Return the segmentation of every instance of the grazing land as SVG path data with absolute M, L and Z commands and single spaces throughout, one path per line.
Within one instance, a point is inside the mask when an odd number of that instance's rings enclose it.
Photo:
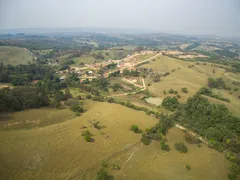
M 26 64 L 30 62 L 33 62 L 34 58 L 33 56 L 27 49 L 23 48 L 16 47 L 10 46 L 0 46 L 0 62 L 1 62 L 6 65 L 7 64 L 15 65 L 22 64 Z
M 238 180 L 240 173 L 240 105 L 240 46 L 239 41 L 223 39 L 190 37 L 161 34 L 143 34 L 139 35 L 90 33 L 60 33 L 29 36 L 22 33 L 9 35 L 0 35 L 0 68 L 0 179 L 8 180 L 35 179 L 81 179 L 85 180 L 134 179 L 223 179 Z
M 203 179 L 216 179 L 223 180 L 227 179 L 228 169 L 229 163 L 226 159 L 223 154 L 219 153 L 203 144 L 199 147 L 195 144 L 189 144 L 185 143 L 189 151 L 188 153 L 179 155 L 181 154 L 174 149 L 174 143 L 180 141 L 184 142 L 184 133 L 180 130 L 176 128 L 172 128 L 168 134 L 166 138 L 168 139 L 168 143 L 171 149 L 168 153 L 160 150 L 160 142 L 155 142 L 148 146 L 140 146 L 127 153 L 122 156 L 111 161 L 110 163 L 121 164 L 125 163 L 123 167 L 120 172 L 112 172 L 116 180 L 124 179 L 125 178 L 137 180 L 138 179 L 158 179 L 160 176 L 160 179 L 194 179 L 198 180 Z M 191 167 L 191 170 L 189 171 L 184 168 L 188 163 Z M 134 153 L 130 160 L 126 162 L 132 153 Z
M 6 127 L 0 131 L 1 145 L 0 143 L 1 153 L 1 175 L 3 179 L 69 179 L 76 177 L 80 177 L 88 172 L 88 168 L 110 156 L 115 154 L 126 148 L 139 142 L 141 134 L 134 134 L 129 129 L 132 124 L 138 124 L 141 129 L 145 129 L 155 124 L 158 120 L 146 115 L 142 112 L 138 112 L 119 105 L 104 103 L 93 103 L 89 110 L 81 116 L 68 120 L 66 116 L 64 122 L 42 127 L 10 131 L 6 131 Z M 37 110 L 31 110 L 9 115 L 14 119 L 25 121 L 26 117 L 35 120 L 32 116 L 38 111 L 45 115 L 45 121 L 49 121 L 47 114 L 46 109 L 41 109 Z M 92 143 L 85 142 L 81 135 L 84 130 L 89 130 L 94 140 Z M 94 119 L 100 121 L 101 129 L 97 130 L 88 122 Z M 85 125 L 86 129 L 81 129 Z M 7 146 L 9 142 L 12 146 Z M 57 116 L 55 121 L 58 121 Z

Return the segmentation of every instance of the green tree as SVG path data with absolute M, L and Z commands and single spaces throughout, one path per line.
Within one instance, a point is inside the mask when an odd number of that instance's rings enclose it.
M 137 125 L 132 125 L 130 129 L 132 129 L 130 130 L 136 133 L 140 130 L 139 129 Z
M 164 98 L 164 99 L 162 103 L 162 106 L 171 111 L 174 111 L 179 105 L 178 99 L 175 97 L 168 97 Z

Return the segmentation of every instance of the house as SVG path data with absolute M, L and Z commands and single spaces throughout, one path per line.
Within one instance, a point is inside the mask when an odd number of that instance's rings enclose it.
M 34 80 L 33 79 L 32 84 L 36 85 L 39 81 L 40 80 Z

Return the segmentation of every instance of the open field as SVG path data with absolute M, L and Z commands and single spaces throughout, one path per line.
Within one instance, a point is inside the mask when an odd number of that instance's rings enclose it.
M 150 58 L 156 55 L 158 53 L 154 52 L 152 53 L 150 52 L 149 52 L 146 54 L 137 55 L 135 58 L 139 61 L 145 60 Z
M 160 82 L 155 83 L 150 79 L 146 77 L 146 84 L 151 84 L 148 86 L 148 90 L 153 93 L 162 98 L 169 96 L 175 96 L 168 93 L 164 95 L 163 91 L 168 92 L 170 88 L 177 90 L 181 97 L 179 100 L 181 102 L 186 102 L 187 98 L 192 96 L 202 87 L 207 86 L 208 79 L 209 77 L 214 78 L 223 78 L 226 82 L 226 84 L 232 83 L 233 80 L 238 80 L 240 77 L 235 74 L 230 72 L 226 73 L 224 69 L 216 67 L 210 63 L 202 63 L 196 64 L 198 63 L 184 61 L 164 56 L 160 56 L 160 58 L 158 58 L 154 61 L 150 63 L 143 66 L 144 67 L 153 69 L 153 71 L 162 74 L 169 72 L 169 75 L 161 78 Z M 189 92 L 184 94 L 181 90 L 185 86 Z M 231 95 L 237 97 L 237 93 L 236 92 Z M 229 86 L 233 88 L 233 85 Z
M 34 59 L 34 57 L 24 48 L 15 47 L 9 46 L 0 46 L 0 62 L 1 62 L 6 65 L 7 64 L 15 65 L 22 64 L 27 64 L 28 62 L 32 62 Z
M 98 162 L 136 143 L 140 140 L 141 134 L 136 134 L 130 131 L 129 129 L 132 124 L 137 124 L 142 130 L 153 125 L 158 121 L 154 118 L 146 115 L 142 112 L 137 112 L 133 110 L 116 104 L 100 103 L 93 102 L 88 111 L 81 116 L 64 122 L 52 125 L 25 130 L 0 131 L 0 147 L 1 151 L 0 158 L 0 166 L 1 178 L 6 180 L 9 179 L 13 180 L 30 179 L 81 179 L 83 174 L 88 172 L 88 168 L 91 167 Z M 88 127 L 87 128 L 93 136 L 94 142 L 90 143 L 85 142 L 81 134 L 84 129 L 79 128 L 84 125 Z M 90 126 L 89 120 L 93 119 L 99 120 L 102 127 L 102 129 L 98 130 Z M 25 117 L 29 117 L 29 113 L 37 110 L 30 110 L 19 113 L 25 113 Z M 18 117 L 18 113 L 11 114 L 16 118 Z M 31 114 L 33 114 L 37 117 L 36 112 Z M 40 113 L 43 109 L 39 109 Z
M 148 146 L 139 146 L 134 149 L 130 152 L 123 155 L 111 161 L 110 164 L 120 164 L 122 168 L 120 171 L 113 170 L 111 173 L 114 177 L 115 180 L 126 179 L 136 180 L 155 179 L 168 179 L 172 180 L 179 179 L 192 179 L 196 180 L 209 179 L 223 180 L 227 179 L 228 170 L 230 163 L 226 159 L 223 154 L 209 148 L 205 145 L 201 143 L 201 147 L 197 147 L 197 145 L 185 143 L 188 148 L 188 152 L 185 154 L 180 153 L 174 149 L 174 142 L 184 142 L 184 134 L 181 130 L 176 128 L 172 128 L 167 135 L 168 143 L 171 149 L 169 152 L 162 151 L 159 142 L 154 142 Z M 186 170 L 184 166 L 189 165 L 191 166 L 191 170 Z M 122 167 L 123 163 L 125 165 Z
M 64 109 L 46 108 L 42 108 L 38 109 L 35 109 L 22 111 L 11 113 L 4 113 L 0 114 L 0 130 L 21 129 L 28 129 L 30 128 L 43 126 L 53 124 L 60 123 L 67 120 L 71 119 L 75 117 L 75 113 L 68 109 Z

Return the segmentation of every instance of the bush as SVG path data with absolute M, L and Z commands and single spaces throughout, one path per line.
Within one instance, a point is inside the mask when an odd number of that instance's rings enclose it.
M 87 94 L 86 97 L 87 99 L 91 99 L 91 95 Z
M 100 128 L 101 130 L 101 126 L 99 125 L 100 123 L 100 121 L 96 121 L 95 119 L 91 120 L 88 122 L 95 128 L 99 130 Z
M 80 116 L 81 114 L 78 112 L 75 113 L 76 116 Z
M 89 135 L 85 135 L 84 138 L 85 141 L 87 142 L 91 142 L 91 136 Z
M 87 142 L 91 142 L 92 140 L 90 132 L 87 130 L 88 131 L 84 131 L 82 132 L 82 136 L 83 136 L 85 141 Z
M 115 178 L 112 176 L 108 175 L 106 171 L 105 172 L 104 168 L 100 168 L 102 169 L 98 172 L 96 178 L 95 176 L 95 180 L 112 180 Z
M 188 93 L 188 90 L 185 86 L 183 89 L 182 87 L 182 92 L 187 93 Z
M 172 89 L 172 88 L 169 90 L 169 94 L 178 94 L 178 91 Z
M 72 106 L 70 107 L 73 112 L 77 112 L 80 113 L 84 112 L 83 108 L 80 107 L 79 104 L 72 104 L 74 105 L 70 105 Z
M 121 169 L 119 165 L 113 164 L 111 166 L 113 171 L 114 170 L 120 170 Z
M 186 165 L 185 167 L 187 170 L 191 170 L 191 169 L 190 165 Z
M 179 142 L 174 144 L 175 149 L 181 152 L 182 153 L 187 153 L 188 151 L 188 150 L 184 143 L 183 142 Z
M 179 99 L 182 97 L 179 95 L 175 96 Z
M 107 161 L 103 161 L 101 165 L 103 165 L 101 166 L 107 168 L 109 164 Z
M 107 102 L 112 103 L 114 102 L 114 99 L 110 97 L 110 98 L 107 99 Z
M 144 132 L 142 135 L 141 142 L 145 145 L 149 145 L 151 141 Z
M 139 129 L 137 125 L 132 125 L 130 129 L 132 130 L 130 131 L 132 131 L 136 133 L 137 133 Z
M 170 149 L 169 144 L 168 146 L 164 140 L 160 142 L 161 148 L 161 150 L 166 151 L 170 151 Z

